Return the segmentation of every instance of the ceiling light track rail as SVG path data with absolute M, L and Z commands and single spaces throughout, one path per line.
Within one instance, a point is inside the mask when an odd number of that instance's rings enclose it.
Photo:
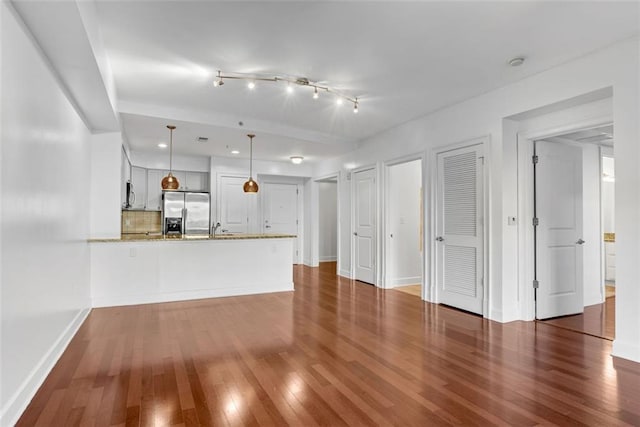
M 319 99 L 319 91 L 325 92 L 334 96 L 338 104 L 342 104 L 344 101 L 352 103 L 354 113 L 358 113 L 360 101 L 358 97 L 353 97 L 345 94 L 319 82 L 315 82 L 303 77 L 297 77 L 299 78 L 277 75 L 254 74 L 231 72 L 226 72 L 218 71 L 216 78 L 213 83 L 213 87 L 219 87 L 224 85 L 225 80 L 239 80 L 248 81 L 248 87 L 253 90 L 256 82 L 272 82 L 274 83 L 283 82 L 287 83 L 287 88 L 290 93 L 293 85 L 302 86 L 313 88 L 313 99 Z

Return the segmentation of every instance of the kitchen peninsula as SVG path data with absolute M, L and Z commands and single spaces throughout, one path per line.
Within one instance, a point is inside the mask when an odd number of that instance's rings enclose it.
M 293 278 L 292 257 L 294 235 L 268 234 L 257 234 L 170 236 L 141 234 L 137 235 L 124 235 L 118 239 L 91 239 L 91 280 L 93 307 L 117 306 L 265 293 L 293 290 Z

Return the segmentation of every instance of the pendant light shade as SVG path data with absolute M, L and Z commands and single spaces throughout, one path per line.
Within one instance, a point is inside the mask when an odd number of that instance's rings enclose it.
M 170 131 L 170 166 L 168 175 L 163 178 L 161 184 L 163 190 L 177 190 L 180 185 L 178 180 L 172 173 L 172 139 L 173 131 L 177 127 L 172 125 L 167 125 L 167 127 Z
M 243 189 L 245 193 L 258 193 L 259 187 L 257 182 L 253 180 L 252 175 L 252 150 L 254 134 L 250 134 L 246 135 L 250 138 L 250 170 L 249 179 L 243 184 Z

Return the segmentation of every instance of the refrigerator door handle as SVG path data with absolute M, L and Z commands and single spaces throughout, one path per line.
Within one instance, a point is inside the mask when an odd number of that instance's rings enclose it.
M 187 208 L 183 208 L 182 211 L 182 234 L 186 234 L 187 213 L 188 212 Z

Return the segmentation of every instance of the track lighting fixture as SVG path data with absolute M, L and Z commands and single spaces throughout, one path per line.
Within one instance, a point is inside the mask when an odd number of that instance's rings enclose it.
M 218 87 L 224 85 L 224 81 L 222 80 L 221 73 L 222 72 L 218 71 L 218 75 L 216 80 L 214 80 L 213 85 L 214 87 Z
M 288 83 L 286 89 L 287 93 L 292 93 L 294 89 L 295 85 L 313 87 L 313 99 L 319 99 L 319 90 L 332 94 L 336 97 L 336 101 L 338 105 L 342 105 L 346 101 L 351 102 L 354 107 L 354 112 L 357 113 L 359 108 L 359 99 L 356 97 L 352 97 L 318 82 L 312 81 L 304 77 L 294 77 L 283 75 L 249 74 L 230 72 L 232 73 L 224 73 L 218 70 L 216 79 L 213 84 L 214 87 L 221 87 L 224 83 L 223 79 L 232 80 L 246 80 L 248 89 L 255 89 L 257 82 L 273 82 L 271 83 L 284 82 Z

